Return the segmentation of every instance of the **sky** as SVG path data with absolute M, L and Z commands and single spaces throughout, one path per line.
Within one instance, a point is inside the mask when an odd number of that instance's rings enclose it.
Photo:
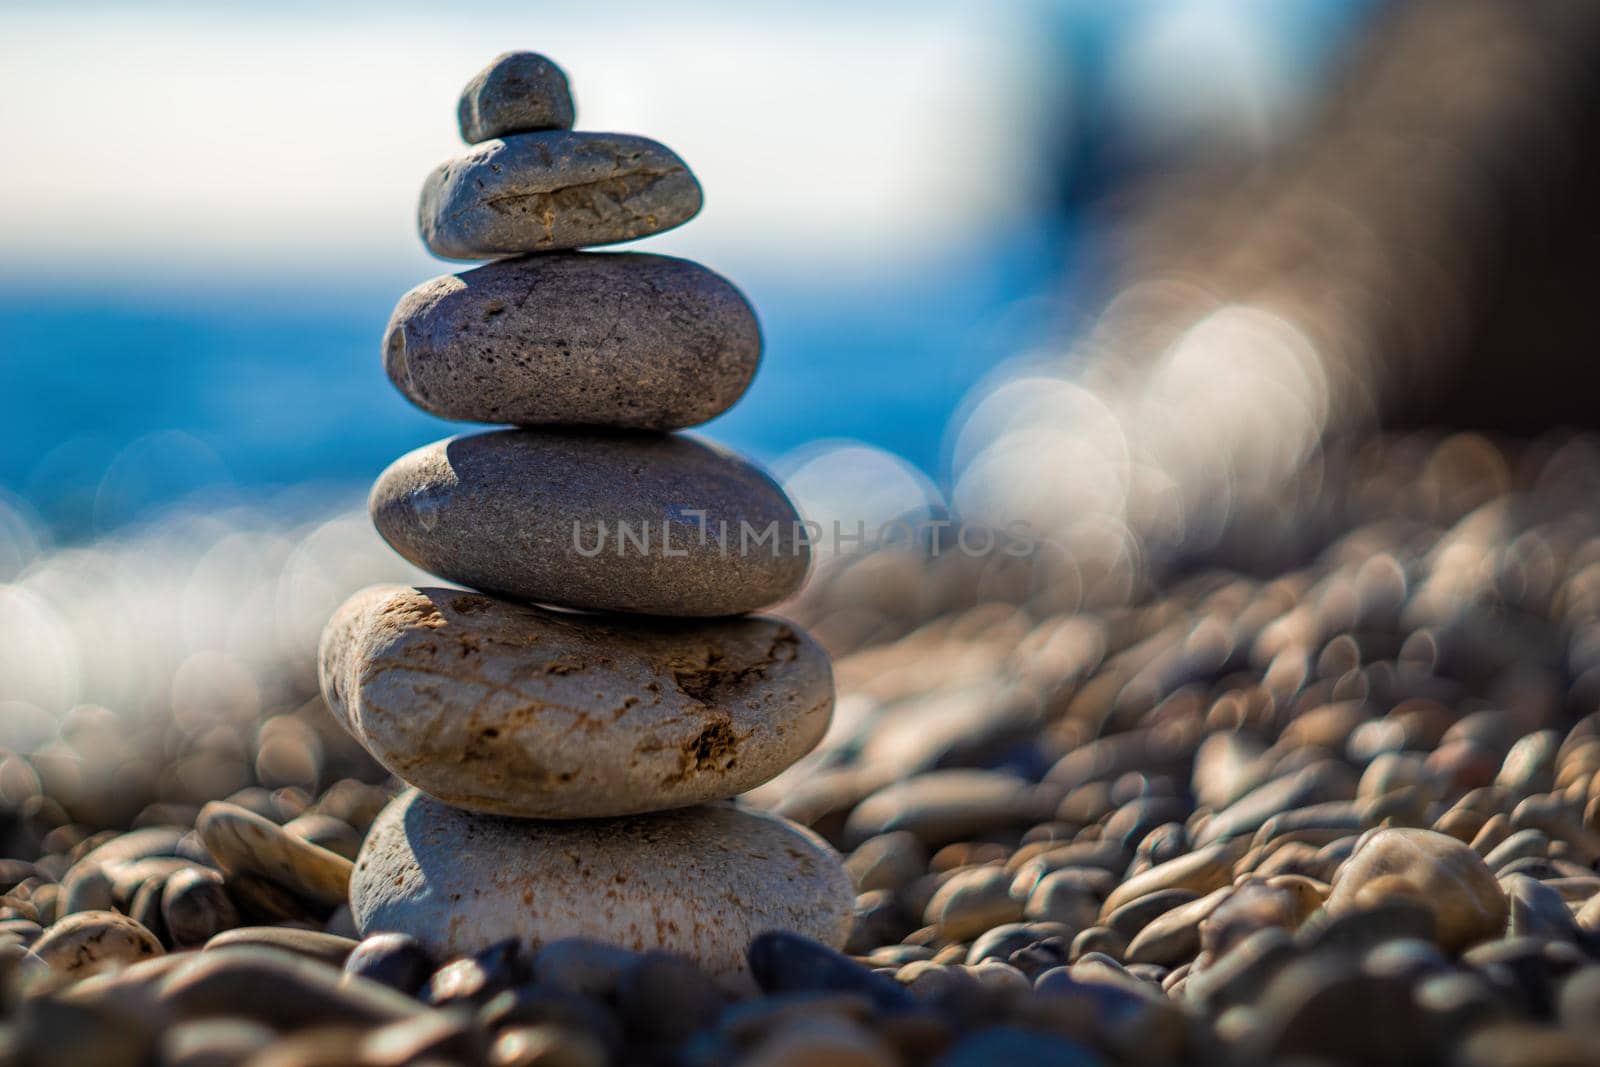
M 23 164 L 0 168 L 0 269 L 74 281 L 146 274 L 202 281 L 306 272 L 315 276 L 374 270 L 417 278 L 437 269 L 415 240 L 416 189 L 432 166 L 461 149 L 453 107 L 461 85 L 492 56 L 513 46 L 545 51 L 567 68 L 578 105 L 578 128 L 646 133 L 689 160 L 707 190 L 706 208 L 692 226 L 642 245 L 714 262 L 862 273 L 900 268 L 939 249 L 980 240 L 1026 209 L 1030 138 L 1046 100 L 1030 97 L 1025 8 L 933 3 L 911 18 L 905 4 L 877 9 L 715 5 L 489 5 L 486 17 L 463 18 L 451 8 L 277 5 L 271 7 L 107 6 L 88 17 L 79 5 L 5 11 L 0 46 L 0 94 L 17 103 L 0 111 L 0 137 Z

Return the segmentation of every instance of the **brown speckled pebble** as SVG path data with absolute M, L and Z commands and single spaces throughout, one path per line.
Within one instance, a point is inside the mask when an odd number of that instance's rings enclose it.
M 1339 871 L 1325 907 L 1334 916 L 1376 907 L 1391 898 L 1414 900 L 1427 906 L 1435 915 L 1437 941 L 1447 949 L 1458 950 L 1504 933 L 1508 906 L 1501 889 L 1489 867 L 1468 845 L 1444 834 L 1422 829 L 1396 828 L 1373 832 Z
M 164 950 L 155 935 L 133 919 L 113 911 L 84 911 L 72 914 L 50 926 L 32 946 L 32 954 L 45 963 L 57 974 L 75 979 L 85 978 L 111 968 L 118 968 L 163 954 Z
M 628 241 L 672 229 L 694 217 L 702 205 L 702 189 L 684 162 L 669 149 L 644 137 L 611 133 L 551 131 L 516 134 L 485 142 L 438 166 L 426 179 L 419 204 L 418 223 L 424 242 L 435 255 L 451 259 L 487 259 L 527 252 L 546 252 Z
M 540 54 L 524 51 L 509 51 L 497 57 L 469 81 L 461 94 L 458 106 L 458 119 L 462 138 L 470 144 L 512 133 L 554 129 L 570 129 L 575 119 L 575 110 L 566 75 L 554 62 Z
M 675 616 L 716 616 L 754 611 L 783 599 L 800 587 L 809 561 L 809 547 L 793 506 L 772 479 L 733 454 L 685 436 L 605 435 L 560 431 L 505 430 L 441 440 L 403 456 L 380 475 L 368 501 L 373 521 L 387 542 L 414 564 L 450 581 L 509 598 L 587 610 L 636 612 Z
M 270 820 L 231 803 L 218 801 L 204 805 L 195 824 L 199 834 L 220 868 L 228 874 L 257 875 L 313 904 L 335 907 L 344 901 L 352 861 L 291 834 Z
M 717 274 L 690 261 L 638 253 L 558 253 L 503 261 L 424 282 L 401 298 L 391 318 L 384 341 L 384 367 L 391 381 L 414 404 L 442 418 L 490 423 L 596 425 L 625 429 L 674 430 L 696 425 L 722 414 L 740 398 L 757 369 L 762 339 L 754 312 L 737 288 Z
M 790 930 L 836 947 L 843 944 L 851 922 L 852 890 L 836 853 L 811 832 L 779 818 L 722 803 L 663 813 L 606 820 L 541 822 L 471 814 L 410 790 L 395 800 L 374 823 L 351 881 L 352 910 L 364 935 L 388 930 L 410 934 L 438 957 L 469 953 L 513 936 L 532 946 L 563 938 L 586 937 L 635 950 L 663 949 L 685 954 L 731 987 L 747 986 L 745 950 L 753 935 L 767 930 Z
M 773 777 L 814 747 L 827 727 L 834 697 L 827 655 L 792 624 L 763 617 L 687 624 L 618 618 L 574 617 L 451 589 L 377 585 L 348 600 L 325 629 L 320 658 L 323 697 L 363 747 L 397 776 L 458 807 L 498 814 L 551 818 L 609 816 L 680 807 L 739 794 Z

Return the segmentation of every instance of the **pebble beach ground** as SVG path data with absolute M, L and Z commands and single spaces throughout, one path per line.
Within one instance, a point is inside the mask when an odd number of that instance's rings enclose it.
M 916 573 L 927 592 L 964 589 L 959 556 L 936 564 L 907 557 L 825 573 L 793 608 L 833 648 L 840 694 L 836 723 L 815 753 L 745 800 L 807 825 L 840 850 L 856 894 L 855 923 L 842 953 L 794 934 L 761 935 L 744 947 L 749 982 L 732 988 L 686 959 L 571 938 L 440 959 L 401 934 L 355 940 L 345 893 L 359 846 L 398 787 L 335 723 L 318 698 L 261 723 L 136 730 L 110 710 L 74 712 L 53 745 L 1 758 L 4 1010 L 0 1063 L 68 1065 L 707 1064 L 1589 1064 L 1600 1016 L 1600 719 L 1594 717 L 1600 666 L 1600 452 L 1582 440 L 1495 447 L 1479 438 L 1368 444 L 1360 462 L 1326 468 L 1321 511 L 1299 531 L 1303 565 L 1266 574 L 1192 566 L 1115 604 L 1084 595 L 1073 611 L 1044 610 L 1048 598 L 977 603 L 924 618 L 884 596 L 884 575 Z M 460 848 L 460 882 L 497 877 Z
M 686 162 L 653 140 L 580 129 L 560 69 L 530 52 L 502 55 L 466 86 L 458 114 L 467 149 L 429 176 L 418 209 L 422 238 L 440 256 L 499 261 L 419 286 L 403 299 L 383 343 L 385 372 L 410 400 L 448 418 L 525 426 L 436 443 L 395 461 L 370 498 L 377 530 L 403 558 L 434 575 L 370 575 L 362 552 L 325 572 L 288 538 L 219 539 L 170 605 L 89 552 L 57 554 L 4 588 L 8 694 L 0 774 L 0 1065 L 716 1065 L 1580 1065 L 1600 1057 L 1600 446 L 1587 438 L 1367 437 L 1368 417 L 1457 367 L 1449 313 L 1494 247 L 1472 248 L 1495 197 L 1439 196 L 1467 174 L 1517 174 L 1526 131 L 1571 100 L 1550 77 L 1526 94 L 1527 73 L 1586 55 L 1584 8 L 1450 2 L 1497 58 L 1398 32 L 1363 78 L 1377 103 L 1338 109 L 1290 180 L 1237 191 L 1237 225 L 1165 226 L 1096 325 L 1082 375 L 1023 374 L 978 404 L 953 443 L 952 536 L 872 551 L 819 544 L 759 561 L 690 549 L 651 562 L 597 556 L 557 536 L 589 519 L 719 513 L 779 528 L 798 511 L 778 485 L 738 458 L 674 434 L 735 403 L 759 362 L 760 328 L 732 283 L 686 261 L 588 251 L 688 222 L 702 198 Z M 1418 73 L 1441 101 L 1469 80 L 1516 107 L 1395 108 Z M 126 651 L 169 619 L 195 652 L 170 671 Z M 1040 536 L 1026 552 L 966 552 L 964 534 L 1021 520 Z M 332 616 L 315 665 L 303 629 L 260 625 L 290 600 Z M 284 560 L 275 598 L 222 594 L 264 558 Z M 1366 145 L 1440 146 L 1379 167 Z M 357 590 L 352 574 L 406 582 Z

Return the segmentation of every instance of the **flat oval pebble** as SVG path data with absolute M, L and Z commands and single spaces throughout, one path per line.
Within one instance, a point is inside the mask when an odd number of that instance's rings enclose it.
M 322 961 L 262 945 L 237 944 L 193 954 L 161 983 L 159 993 L 160 1008 L 177 1019 L 239 1017 L 257 1020 L 284 1030 L 327 1024 L 376 1024 L 414 1017 L 421 1009 L 414 999 L 363 978 L 347 976 Z
M 523 425 L 586 424 L 626 429 L 671 430 L 701 424 L 732 407 L 748 386 L 760 361 L 761 337 L 755 314 L 739 290 L 718 274 L 687 260 L 639 253 L 562 253 L 506 260 L 424 282 L 402 297 L 391 317 L 384 340 L 384 367 L 391 381 L 411 401 L 432 414 L 456 420 Z
M 205 951 L 212 951 L 241 946 L 260 946 L 279 950 L 316 960 L 340 968 L 358 944 L 356 940 L 327 932 L 274 926 L 237 927 L 218 934 L 205 943 Z
M 484 142 L 437 167 L 425 180 L 417 219 L 423 240 L 433 253 L 447 259 L 487 259 L 530 252 L 544 252 L 618 243 L 670 230 L 694 217 L 702 205 L 702 190 L 685 163 L 665 146 L 643 137 L 622 134 L 563 131 L 513 134 Z
M 540 822 L 471 814 L 412 790 L 396 799 L 373 824 L 351 882 L 351 906 L 362 933 L 407 932 L 440 959 L 470 953 L 512 937 L 532 947 L 563 938 L 588 937 L 638 951 L 660 949 L 684 954 L 730 985 L 747 986 L 745 951 L 752 937 L 762 931 L 789 930 L 835 946 L 843 945 L 851 921 L 852 889 L 836 854 L 816 835 L 776 817 L 723 804 L 601 821 Z
M 1149 869 L 1123 882 L 1114 889 L 1102 905 L 1101 918 L 1106 918 L 1123 905 L 1149 893 L 1169 889 L 1182 889 L 1205 895 L 1231 881 L 1231 866 L 1240 849 L 1220 842 L 1199 849 Z
M 819 742 L 831 717 L 833 690 L 828 656 L 801 631 L 780 620 L 756 617 L 696 623 L 581 617 L 523 606 L 460 590 L 379 585 L 355 595 L 335 614 L 324 633 L 320 656 L 322 687 L 328 705 L 369 753 L 398 777 L 455 806 L 488 813 L 545 818 L 612 816 L 679 807 L 739 794 L 781 773 Z
M 497 57 L 469 81 L 461 94 L 458 105 L 458 118 L 462 139 L 471 144 L 513 133 L 555 129 L 570 129 L 575 119 L 575 110 L 566 75 L 556 64 L 543 55 L 526 51 L 509 51 Z
M 379 477 L 368 502 L 373 521 L 386 541 L 412 563 L 447 580 L 504 597 L 586 610 L 634 612 L 674 616 L 717 616 L 754 611 L 783 599 L 799 588 L 809 563 L 809 547 L 794 507 L 770 477 L 727 451 L 684 436 L 604 435 L 564 431 L 503 430 L 442 440 L 402 456 Z
M 195 821 L 198 832 L 220 868 L 229 874 L 258 875 L 312 903 L 332 907 L 344 902 L 352 861 L 291 834 L 269 820 L 234 804 L 219 801 L 206 804 Z
M 133 919 L 113 911 L 84 911 L 70 915 L 48 927 L 33 945 L 30 952 L 58 974 L 76 979 L 87 977 L 107 969 L 122 967 L 162 954 L 164 950 L 155 935 Z
M 1007 772 L 970 769 L 951 769 L 930 772 L 895 782 L 871 794 L 854 807 L 844 828 L 847 841 L 858 843 L 878 834 L 902 830 L 912 833 L 926 845 L 936 846 L 972 837 L 1009 825 L 1025 825 L 1040 813 L 1027 781 Z
M 344 960 L 343 974 L 372 981 L 412 996 L 421 989 L 435 969 L 434 962 L 416 939 L 400 933 L 380 933 L 360 941 Z
M 1431 909 L 1436 919 L 1435 935 L 1440 945 L 1454 951 L 1502 934 L 1507 923 L 1508 904 L 1490 868 L 1468 845 L 1441 833 L 1422 829 L 1396 828 L 1373 832 L 1339 871 L 1325 909 L 1333 916 L 1374 908 L 1393 898 L 1419 904 Z

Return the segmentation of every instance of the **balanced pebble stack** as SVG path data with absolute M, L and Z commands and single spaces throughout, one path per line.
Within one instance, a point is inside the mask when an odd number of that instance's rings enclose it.
M 753 311 L 735 286 L 699 264 L 658 255 L 574 251 L 643 237 L 681 225 L 701 209 L 701 188 L 685 164 L 664 146 L 641 137 L 576 131 L 566 76 L 542 55 L 503 54 L 463 90 L 458 117 L 469 151 L 434 170 L 421 193 L 422 239 L 440 257 L 494 262 L 420 285 L 401 299 L 384 338 L 384 369 L 407 399 L 441 417 L 517 427 L 450 438 L 405 455 L 382 473 L 369 498 L 381 536 L 411 563 L 471 590 L 385 586 L 357 593 L 329 621 L 319 651 L 325 701 L 373 757 L 411 786 L 378 818 L 354 866 L 349 901 L 359 930 L 409 933 L 442 957 L 478 950 L 511 937 L 531 945 L 574 936 L 684 954 L 733 983 L 743 982 L 747 943 L 761 931 L 788 930 L 841 946 L 851 925 L 852 889 L 835 853 L 808 829 L 728 802 L 793 764 L 820 741 L 833 711 L 833 680 L 826 654 L 792 623 L 751 613 L 793 594 L 806 573 L 810 550 L 792 503 L 763 472 L 723 450 L 675 432 L 725 412 L 748 387 L 762 341 Z

